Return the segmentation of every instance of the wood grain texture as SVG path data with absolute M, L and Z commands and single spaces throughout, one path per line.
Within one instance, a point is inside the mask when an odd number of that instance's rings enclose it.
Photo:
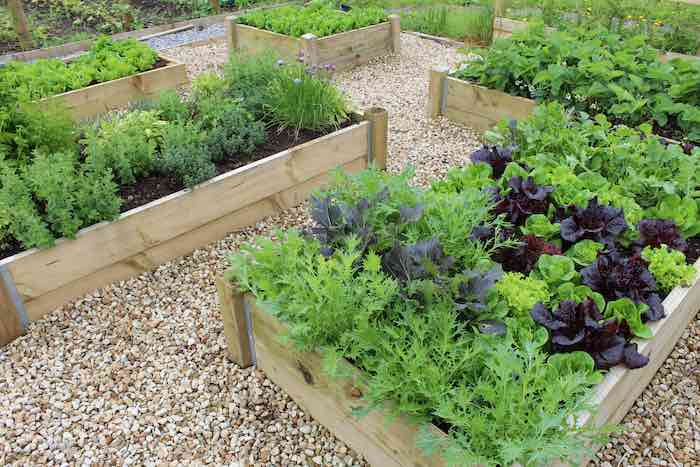
M 480 131 L 488 130 L 502 119 L 512 119 L 521 120 L 527 118 L 532 112 L 536 104 L 534 100 L 509 95 L 500 91 L 492 90 L 482 86 L 466 82 L 455 78 L 447 77 L 447 92 L 445 98 L 445 105 L 444 114 L 448 119 Z
M 2 280 L 0 280 L 0 347 L 7 344 L 23 334 L 23 330 L 20 318 L 11 299 L 9 291 Z
M 334 65 L 337 71 L 348 70 L 365 63 L 375 57 L 392 54 L 394 46 L 391 23 L 387 22 L 341 33 L 318 39 L 319 63 Z
M 416 446 L 415 439 L 418 427 L 402 417 L 389 422 L 382 412 L 374 411 L 359 419 L 352 415 L 354 409 L 367 405 L 360 399 L 364 389 L 361 373 L 344 359 L 337 364 L 350 374 L 351 378 L 337 379 L 328 378 L 322 368 L 322 356 L 314 352 L 299 353 L 291 347 L 280 343 L 279 335 L 285 331 L 285 326 L 269 314 L 257 308 L 252 297 L 246 297 L 251 304 L 257 364 L 273 382 L 277 384 L 311 415 L 357 452 L 363 455 L 371 465 L 378 467 L 438 467 L 443 465 L 439 458 L 426 458 Z
M 371 131 L 369 135 L 369 146 L 371 149 L 371 159 L 375 168 L 385 170 L 387 166 L 388 130 L 388 113 L 385 109 L 379 108 L 370 108 L 364 113 L 364 118 L 371 123 Z
M 32 322 L 61 305 L 94 289 L 150 270 L 171 259 L 183 255 L 252 224 L 263 218 L 299 204 L 307 198 L 311 191 L 327 181 L 329 170 L 340 167 L 350 172 L 357 172 L 367 167 L 370 123 L 364 121 L 221 175 L 190 190 L 183 190 L 127 212 L 114 222 L 104 222 L 81 230 L 74 240 L 62 239 L 52 248 L 43 250 L 33 249 L 0 261 L 11 273 Z
M 435 67 L 430 70 L 429 73 L 428 98 L 426 112 L 428 120 L 435 118 L 441 114 L 441 107 L 444 87 L 444 80 L 448 77 L 449 69 L 446 67 Z
M 374 412 L 360 420 L 352 417 L 353 408 L 364 405 L 359 397 L 364 389 L 361 372 L 344 360 L 337 363 L 352 377 L 338 380 L 328 378 L 322 368 L 322 356 L 314 352 L 299 352 L 281 343 L 278 336 L 286 330 L 285 325 L 254 305 L 254 297 L 247 295 L 252 310 L 255 347 L 259 366 L 269 377 L 317 420 L 368 460 L 371 465 L 378 467 L 443 467 L 445 462 L 437 456 L 427 459 L 415 446 L 416 427 L 402 420 L 386 425 L 383 412 Z M 594 419 L 584 413 L 580 423 L 617 424 L 629 410 L 657 371 L 700 308 L 700 281 L 697 277 L 691 288 L 675 288 L 663 302 L 667 317 L 650 325 L 654 338 L 645 341 L 637 340 L 640 352 L 650 357 L 650 363 L 642 369 L 634 370 L 616 367 L 607 373 L 602 383 L 597 386 L 595 396 L 599 407 Z M 700 276 L 700 260 L 694 265 Z M 561 467 L 562 463 L 554 462 L 551 467 Z M 442 433 L 435 427 L 431 427 L 435 434 Z
M 39 319 L 59 306 L 98 288 L 117 281 L 126 279 L 154 269 L 170 260 L 187 254 L 210 243 L 223 238 L 228 234 L 242 231 L 264 218 L 275 215 L 285 210 L 298 205 L 307 199 L 313 190 L 330 181 L 330 174 L 325 172 L 302 183 L 233 212 L 162 243 L 92 272 L 88 272 L 83 276 L 26 302 L 25 305 L 30 322 Z M 364 155 L 339 167 L 349 173 L 356 173 L 367 168 L 367 157 Z
M 166 66 L 118 79 L 59 94 L 42 100 L 43 105 L 49 106 L 54 103 L 65 106 L 76 121 L 92 117 L 124 106 L 132 102 L 143 99 L 156 97 L 162 90 L 173 89 L 188 82 L 186 65 L 161 57 L 168 62 Z
M 301 50 L 300 40 L 297 38 L 240 24 L 233 22 L 236 50 L 245 53 L 255 54 L 270 50 L 286 60 L 296 60 Z
M 248 328 L 248 324 L 245 311 L 244 296 L 231 282 L 222 277 L 218 277 L 216 282 L 219 301 L 220 311 L 222 317 L 228 350 L 229 358 L 242 368 L 248 368 L 254 364 L 253 354 L 250 344 Z

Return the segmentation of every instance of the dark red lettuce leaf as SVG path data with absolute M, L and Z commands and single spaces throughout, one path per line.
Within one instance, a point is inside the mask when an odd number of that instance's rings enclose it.
M 688 249 L 688 244 L 683 238 L 675 222 L 671 220 L 651 219 L 644 219 L 638 223 L 637 228 L 639 235 L 639 240 L 634 244 L 638 249 L 642 249 L 647 246 L 657 248 L 664 244 L 673 249 L 679 250 L 685 254 Z
M 554 191 L 552 187 L 537 185 L 532 177 L 525 179 L 519 176 L 515 176 L 510 179 L 508 183 L 509 190 L 505 196 L 499 192 L 495 197 L 496 204 L 494 211 L 498 214 L 505 214 L 506 220 L 514 226 L 518 226 L 523 225 L 527 217 L 534 214 L 546 214 L 550 203 L 549 195 Z
M 534 235 L 525 235 L 519 240 L 522 242 L 519 247 L 513 248 L 503 249 L 497 252 L 494 256 L 494 260 L 502 264 L 504 269 L 509 272 L 520 272 L 527 275 L 533 268 L 542 254 L 555 255 L 563 254 L 558 246 L 547 242 L 543 239 Z
M 482 163 L 490 165 L 492 169 L 492 177 L 496 179 L 500 178 L 503 174 L 507 165 L 513 161 L 512 154 L 512 148 L 506 147 L 484 145 L 484 146 L 471 154 L 470 158 L 473 163 Z
M 627 341 L 624 328 L 614 320 L 602 321 L 603 316 L 593 300 L 588 299 L 580 303 L 573 301 L 562 301 L 554 312 L 547 309 L 542 303 L 538 303 L 532 310 L 531 315 L 535 321 L 549 330 L 550 334 L 552 351 L 559 352 L 585 351 L 591 355 L 598 369 L 608 369 L 620 363 L 631 364 L 630 368 L 638 368 L 646 364 L 633 352 L 637 347 L 628 349 Z
M 638 348 L 636 343 L 629 343 L 625 346 L 624 353 L 624 360 L 627 367 L 633 369 L 644 367 L 649 361 L 648 357 L 639 353 Z
M 616 238 L 629 227 L 625 220 L 623 210 L 608 206 L 599 204 L 597 198 L 592 198 L 588 203 L 587 208 L 572 207 L 571 216 L 565 219 L 561 222 L 561 238 L 571 243 L 575 243 L 583 239 L 587 239 L 613 246 Z
M 585 268 L 581 272 L 583 284 L 588 286 L 593 290 L 603 295 L 606 301 L 612 301 L 626 297 L 637 303 L 646 303 L 649 308 L 645 314 L 645 319 L 649 321 L 657 321 L 665 316 L 664 309 L 657 291 L 656 283 L 648 267 L 648 263 L 639 255 L 625 257 L 615 250 L 611 250 L 605 254 L 600 254 L 594 263 Z

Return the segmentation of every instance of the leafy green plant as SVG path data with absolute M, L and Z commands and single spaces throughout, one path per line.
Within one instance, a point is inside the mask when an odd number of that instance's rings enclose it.
M 0 104 L 7 105 L 17 102 L 29 102 L 60 93 L 85 87 L 91 84 L 108 81 L 151 69 L 157 61 L 157 53 L 141 42 L 133 39 L 114 41 L 106 37 L 100 37 L 87 53 L 68 63 L 57 59 L 43 59 L 32 63 L 17 61 L 12 61 L 0 70 Z
M 663 245 L 657 248 L 646 247 L 642 252 L 642 257 L 649 262 L 649 269 L 657 282 L 660 289 L 667 292 L 678 286 L 690 286 L 696 277 L 696 268 L 692 265 L 686 264 L 685 255 L 677 250 L 669 249 L 667 245 Z
M 505 273 L 501 280 L 496 284 L 496 288 L 499 293 L 506 301 L 510 307 L 519 313 L 528 314 L 538 302 L 548 303 L 551 297 L 551 293 L 546 282 L 542 280 L 525 276 L 518 272 Z
M 700 75 L 700 68 L 659 62 L 657 51 L 645 45 L 643 37 L 626 38 L 602 29 L 587 30 L 581 29 L 547 34 L 540 25 L 515 34 L 510 40 L 499 40 L 487 51 L 482 60 L 470 61 L 453 74 L 457 77 L 511 94 L 541 101 L 556 101 L 591 115 L 602 113 L 618 122 L 633 126 L 647 123 L 656 132 L 668 137 L 700 142 L 700 111 L 694 98 L 685 91 L 681 83 L 696 81 Z
M 204 136 L 194 125 L 186 123 L 170 123 L 164 127 L 162 135 L 163 139 L 161 152 L 154 161 L 155 169 L 165 175 L 172 176 L 187 187 L 191 187 L 216 176 L 216 167 L 212 162 L 203 138 Z
M 604 318 L 612 318 L 620 322 L 626 322 L 633 334 L 637 337 L 647 339 L 651 339 L 653 336 L 651 329 L 643 322 L 642 318 L 648 306 L 642 304 L 635 304 L 630 298 L 622 298 L 614 301 L 608 302 L 604 314 Z
M 322 37 L 366 27 L 386 21 L 387 16 L 383 9 L 377 7 L 355 8 L 346 13 L 332 7 L 327 2 L 315 1 L 306 7 L 292 6 L 284 6 L 279 8 L 249 12 L 237 18 L 239 23 L 295 37 L 299 37 L 308 33 Z

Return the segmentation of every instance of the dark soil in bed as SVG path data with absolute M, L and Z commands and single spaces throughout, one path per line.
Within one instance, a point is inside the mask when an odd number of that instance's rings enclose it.
M 311 131 L 301 131 L 297 137 L 294 132 L 288 130 L 279 132 L 273 130 L 268 132 L 268 137 L 266 142 L 256 148 L 252 154 L 234 154 L 216 163 L 217 175 L 225 173 L 253 162 L 278 153 L 330 133 L 333 131 L 323 133 Z M 119 195 L 123 201 L 121 209 L 122 213 L 179 191 L 185 188 L 179 181 L 167 176 L 154 175 L 140 179 L 135 185 L 124 185 L 119 188 Z M 0 259 L 7 258 L 24 250 L 20 243 L 13 239 L 5 244 L 0 244 Z M 356 122 L 349 120 L 340 127 L 345 128 Z

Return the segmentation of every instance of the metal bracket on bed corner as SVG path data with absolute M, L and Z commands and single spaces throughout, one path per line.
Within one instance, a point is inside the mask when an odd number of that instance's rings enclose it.
M 441 82 L 441 87 L 439 107 L 439 114 L 444 116 L 446 108 L 447 100 L 448 85 L 447 76 L 444 76 Z
M 253 365 L 257 365 L 257 359 L 255 347 L 255 341 L 253 333 L 251 304 L 250 306 L 249 300 L 245 299 L 243 300 L 244 308 L 244 312 L 246 324 L 246 331 L 248 338 L 248 345 L 249 345 L 252 362 Z
M 374 153 L 373 134 L 374 130 L 375 132 L 375 127 L 374 123 L 370 120 L 365 120 L 368 122 L 369 126 L 367 134 L 368 139 L 367 144 L 368 151 L 367 158 L 368 166 L 372 165 L 374 161 Z
M 29 323 L 29 319 L 23 302 L 10 272 L 6 265 L 0 265 L 0 277 L 8 293 L 9 297 L 20 319 L 21 326 L 23 331 L 26 331 Z

